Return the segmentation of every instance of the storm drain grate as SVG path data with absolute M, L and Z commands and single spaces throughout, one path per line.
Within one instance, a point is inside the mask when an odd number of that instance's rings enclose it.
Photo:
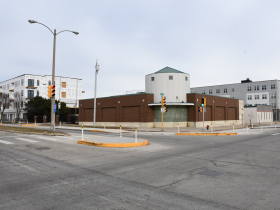
M 48 147 L 41 147 L 37 148 L 34 149 L 38 150 L 47 150 L 51 148 Z
M 223 174 L 223 173 L 215 171 L 206 170 L 201 172 L 200 172 L 197 174 L 204 175 L 214 177 L 218 176 L 222 174 Z

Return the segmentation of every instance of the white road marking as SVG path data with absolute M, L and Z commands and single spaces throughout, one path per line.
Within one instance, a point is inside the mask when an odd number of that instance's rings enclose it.
M 50 138 L 46 137 L 36 136 L 36 138 L 38 138 L 46 140 L 57 141 L 57 139 Z
M 273 135 L 279 135 L 280 133 L 273 133 L 275 134 L 270 134 Z
M 0 140 L 0 143 L 7 144 L 14 144 L 14 143 L 2 140 Z
M 18 140 L 29 142 L 33 142 L 34 143 L 39 141 L 29 140 L 31 139 L 19 138 L 15 138 Z

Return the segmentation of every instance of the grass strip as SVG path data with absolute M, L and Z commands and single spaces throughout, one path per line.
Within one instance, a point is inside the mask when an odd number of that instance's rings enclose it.
M 0 128 L 0 130 L 5 131 L 12 131 L 19 132 L 36 133 L 53 134 L 65 134 L 62 132 L 56 132 L 58 131 L 53 132 L 49 130 L 36 129 L 29 127 L 15 127 L 5 126 L 1 125 Z

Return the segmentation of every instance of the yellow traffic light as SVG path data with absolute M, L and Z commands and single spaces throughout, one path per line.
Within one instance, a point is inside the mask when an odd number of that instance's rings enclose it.
M 166 105 L 166 98 L 162 97 L 161 99 L 161 103 L 162 107 Z
M 204 98 L 204 107 L 206 107 L 206 98 Z
M 166 113 L 168 111 L 167 108 L 168 107 L 163 107 L 164 109 L 164 113 Z
M 48 85 L 48 96 L 49 98 L 52 97 L 52 85 Z
M 52 86 L 51 89 L 52 87 L 51 93 L 51 97 L 55 97 L 55 86 L 53 84 Z

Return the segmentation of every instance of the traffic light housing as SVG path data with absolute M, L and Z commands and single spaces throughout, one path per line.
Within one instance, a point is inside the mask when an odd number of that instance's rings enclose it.
M 56 86 L 52 85 L 51 97 L 55 97 L 55 87 Z
M 164 113 L 166 113 L 168 111 L 166 106 L 165 108 L 164 106 Z
M 198 107 L 198 112 L 202 113 L 203 108 L 202 107 Z
M 205 97 L 201 98 L 201 105 L 203 108 L 204 104 L 204 98 Z
M 206 107 L 206 98 L 204 98 L 204 107 Z
M 163 108 L 166 104 L 166 98 L 162 97 L 161 100 L 161 104 Z
M 48 94 L 47 94 L 49 98 L 52 97 L 52 85 L 48 85 Z

